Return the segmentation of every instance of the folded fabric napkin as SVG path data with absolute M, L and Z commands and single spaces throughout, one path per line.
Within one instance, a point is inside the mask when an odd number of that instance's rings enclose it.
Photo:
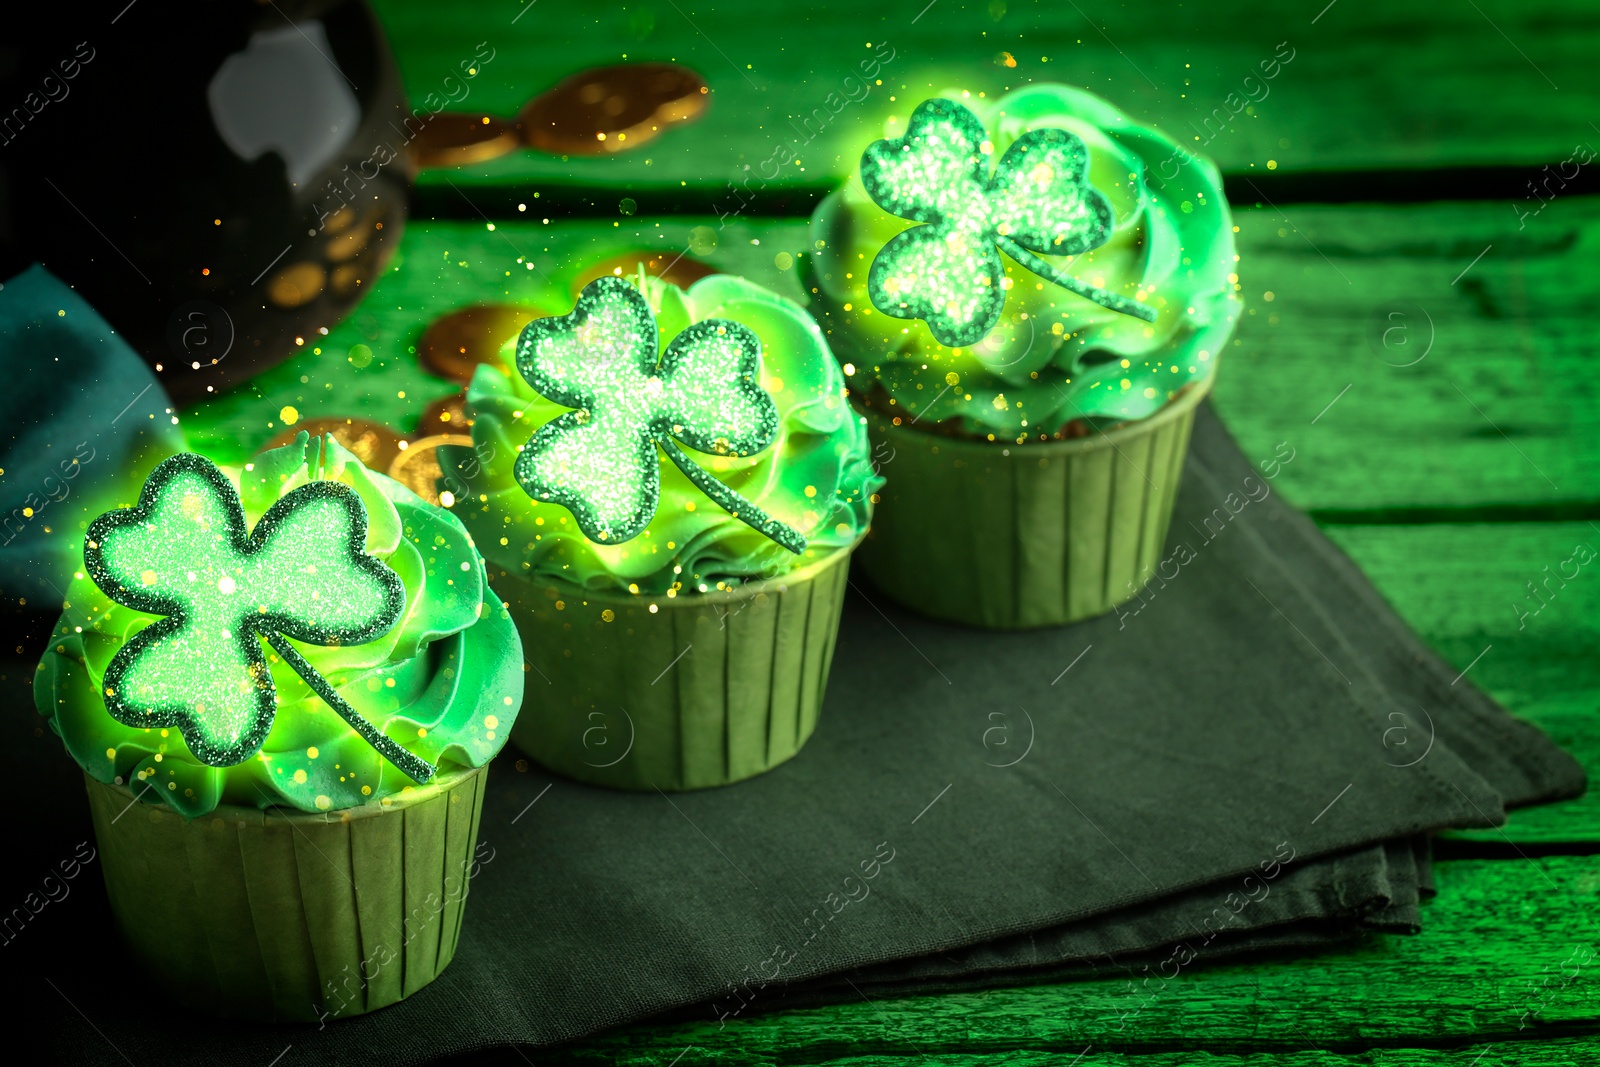
M 580 785 L 504 757 L 491 771 L 480 828 L 489 856 L 475 880 L 457 955 L 444 976 L 403 1003 L 370 1016 L 301 1028 L 211 1022 L 151 1005 L 120 961 L 99 890 L 81 877 L 70 901 L 44 911 L 9 946 L 33 968 L 20 1007 L 56 1058 L 208 1063 L 271 1059 L 293 1043 L 296 1061 L 415 1063 L 498 1044 L 546 1045 L 669 1012 L 714 1021 L 817 1000 L 1031 981 L 1147 966 L 1190 966 L 1258 950 L 1317 946 L 1364 929 L 1415 930 L 1429 882 L 1424 834 L 1440 827 L 1491 825 L 1511 806 L 1581 793 L 1582 770 L 1544 737 L 1470 688 L 1413 637 L 1349 561 L 1272 492 L 1267 474 L 1242 456 L 1211 413 L 1201 412 L 1168 546 L 1175 556 L 1141 600 L 1107 617 L 1060 629 L 1002 635 L 924 621 L 860 586 L 848 605 L 818 731 L 796 760 L 737 786 L 691 794 L 621 793 Z M 12 900 L 28 890 L 31 877 L 89 836 L 76 771 L 24 709 L 31 661 L 10 660 L 3 675 L 13 697 L 4 735 L 21 755 L 14 795 L 39 800 L 7 876 Z

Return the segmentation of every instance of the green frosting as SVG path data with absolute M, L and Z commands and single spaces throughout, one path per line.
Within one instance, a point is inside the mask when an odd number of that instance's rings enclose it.
M 445 487 L 458 499 L 455 508 L 490 562 L 516 575 L 557 578 L 584 588 L 661 595 L 691 594 L 776 576 L 854 544 L 868 527 L 872 495 L 882 483 L 871 466 L 864 420 L 849 407 L 843 376 L 815 322 L 789 300 L 740 278 L 712 275 L 686 290 L 649 278 L 642 287 L 659 324 L 662 349 L 689 324 L 713 318 L 731 320 L 750 328 L 761 341 L 760 382 L 776 404 L 780 423 L 774 444 L 751 456 L 735 457 L 689 452 L 691 459 L 768 515 L 805 535 L 809 545 L 799 557 L 721 508 L 658 451 L 662 490 L 657 512 L 639 536 L 617 545 L 589 541 L 566 507 L 532 500 L 512 476 L 517 454 L 539 427 L 570 410 L 539 395 L 512 368 L 514 337 L 501 349 L 505 366 L 480 365 L 467 393 L 474 448 L 442 449 Z
M 366 549 L 398 574 L 406 589 L 406 606 L 399 620 L 385 635 L 364 644 L 330 647 L 295 643 L 295 647 L 361 715 L 410 752 L 432 763 L 480 767 L 500 752 L 521 703 L 524 677 L 520 641 L 503 605 L 485 583 L 481 559 L 459 521 L 384 475 L 367 470 L 352 454 L 328 439 L 320 476 L 352 487 L 365 505 L 369 521 Z M 257 755 L 233 767 L 208 767 L 190 752 L 178 730 L 124 726 L 105 711 L 101 684 L 110 661 L 127 640 L 159 617 L 113 603 L 80 569 L 68 589 L 64 611 L 35 676 L 35 704 L 84 770 L 98 781 L 129 784 L 145 801 L 163 803 L 191 818 L 225 804 L 263 808 L 278 805 L 310 812 L 346 809 L 392 797 L 416 785 L 348 726 L 292 669 L 273 670 L 279 702 L 272 727 Z M 252 525 L 281 497 L 311 479 L 318 448 L 304 439 L 261 454 L 242 470 L 223 468 L 238 488 L 247 520 Z
M 948 92 L 985 122 L 996 160 L 1027 130 L 1063 128 L 1084 141 L 1089 155 L 1089 182 L 1113 207 L 1113 231 L 1105 245 L 1075 257 L 1044 257 L 1069 274 L 1157 309 L 1154 324 L 1108 309 L 1053 284 L 1001 253 L 1010 288 L 1000 321 L 986 337 L 969 347 L 948 348 L 935 340 L 924 322 L 891 317 L 871 305 L 867 291 L 868 268 L 888 240 L 915 224 L 882 210 L 854 179 L 827 197 L 812 215 L 811 279 L 816 312 L 839 359 L 854 366 L 850 389 L 873 404 L 881 391 L 894 401 L 891 411 L 928 425 L 946 422 L 965 433 L 1016 443 L 1052 436 L 1073 419 L 1089 417 L 1122 421 L 1150 416 L 1186 385 L 1210 375 L 1239 314 L 1232 220 L 1213 164 L 1187 153 L 1161 133 L 1135 125 L 1116 108 L 1087 92 L 1060 85 L 1032 85 L 991 101 Z M 903 135 L 904 117 L 888 126 L 888 137 Z

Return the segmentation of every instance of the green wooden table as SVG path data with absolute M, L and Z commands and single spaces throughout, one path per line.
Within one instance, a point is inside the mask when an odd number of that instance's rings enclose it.
M 486 301 L 525 301 L 565 311 L 572 277 L 588 262 L 620 251 L 693 248 L 700 259 L 798 296 L 799 284 L 784 258 L 805 248 L 804 213 L 853 161 L 847 148 L 888 113 L 950 84 L 990 93 L 1034 79 L 1079 83 L 1200 147 L 1222 165 L 1237 212 L 1246 313 L 1220 374 L 1214 402 L 1249 456 L 1289 439 L 1300 455 L 1278 483 L 1361 565 L 1412 626 L 1472 680 L 1600 772 L 1600 575 L 1587 566 L 1542 607 L 1526 593 L 1583 543 L 1600 547 L 1600 382 L 1593 309 L 1600 298 L 1600 200 L 1589 172 L 1527 200 L 1525 187 L 1600 138 L 1594 60 L 1600 53 L 1600 9 L 1579 0 L 1219 2 L 1165 8 L 1006 0 L 768 5 L 665 0 L 613 5 L 461 0 L 445 9 L 408 0 L 377 5 L 417 100 L 484 40 L 496 51 L 462 106 L 504 115 L 567 74 L 605 63 L 673 59 L 702 73 L 711 91 L 706 115 L 629 154 L 569 160 L 528 152 L 420 177 L 420 206 L 391 268 L 354 316 L 247 390 L 212 402 L 191 427 L 268 398 L 296 405 L 301 417 L 361 415 L 411 430 L 426 404 L 457 388 L 420 370 L 413 353 L 424 325 L 449 309 Z M 1377 936 L 1339 952 L 1189 970 L 1125 1030 L 1117 1025 L 1132 996 L 1122 978 L 855 1003 L 707 1024 L 633 1027 L 529 1058 L 539 1063 L 1098 1064 L 1600 1064 L 1600 796 L 1514 814 L 1504 829 L 1445 835 L 1421 936 Z M 870 94 L 838 115 L 736 213 L 727 188 L 884 41 L 895 50 Z M 1226 98 L 1286 43 L 1292 53 L 1261 98 L 1233 115 Z M 219 453 L 253 449 L 283 428 L 264 422 L 253 434 L 202 443 Z

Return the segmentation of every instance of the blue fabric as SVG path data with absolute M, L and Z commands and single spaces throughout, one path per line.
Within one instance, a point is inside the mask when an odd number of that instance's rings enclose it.
M 0 510 L 0 596 L 49 610 L 58 605 L 73 571 L 81 566 L 81 536 L 88 523 L 101 512 L 133 499 L 144 476 L 163 458 L 186 448 L 172 403 L 150 368 L 89 304 L 41 266 L 35 265 L 0 286 Z

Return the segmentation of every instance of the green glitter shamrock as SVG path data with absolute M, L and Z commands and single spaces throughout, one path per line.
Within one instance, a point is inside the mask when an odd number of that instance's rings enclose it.
M 731 514 L 799 555 L 807 542 L 797 531 L 771 518 L 691 460 L 675 442 L 680 441 L 699 452 L 742 457 L 765 449 L 775 440 L 780 422 L 775 404 L 759 383 L 760 340 L 749 328 L 729 320 L 706 320 L 688 325 L 661 354 L 658 327 L 647 301 L 636 287 L 618 276 L 604 276 L 586 285 L 570 315 L 537 319 L 524 328 L 515 350 L 518 370 L 535 391 L 556 403 L 576 409 L 541 425 L 514 463 L 515 478 L 532 498 L 568 507 L 587 538 L 613 544 L 628 541 L 646 528 L 657 510 L 660 492 L 658 445 L 699 489 Z
M 912 112 L 904 138 L 877 140 L 863 153 L 860 172 L 864 190 L 884 211 L 920 223 L 889 240 L 873 260 L 868 277 L 868 295 L 879 310 L 894 317 L 923 319 L 938 342 L 951 346 L 972 345 L 996 324 L 1004 307 L 1003 268 L 996 247 L 1033 272 L 1106 308 L 1154 322 L 1155 310 L 1072 277 L 1035 254 L 1076 255 L 1104 245 L 1111 233 L 1112 213 L 1107 199 L 1087 184 L 1088 156 L 1082 140 L 1066 130 L 1051 128 L 1029 131 L 1015 141 L 988 174 L 992 146 L 978 117 L 957 102 L 938 98 L 925 101 Z
M 210 766 L 234 766 L 257 754 L 273 723 L 278 696 L 260 644 L 262 638 L 343 718 L 382 755 L 419 783 L 432 778 L 434 767 L 389 739 L 345 702 L 286 638 L 318 645 L 362 644 L 386 633 L 403 614 L 406 594 L 400 576 L 365 551 L 368 515 L 357 493 L 340 482 L 314 481 L 281 497 L 248 533 L 238 491 L 209 459 L 185 452 L 167 459 L 148 477 L 136 506 L 103 514 L 89 526 L 83 560 L 94 583 L 115 602 L 162 617 L 132 636 L 113 658 L 104 675 L 104 702 L 113 719 L 136 728 L 178 728 L 194 756 Z

